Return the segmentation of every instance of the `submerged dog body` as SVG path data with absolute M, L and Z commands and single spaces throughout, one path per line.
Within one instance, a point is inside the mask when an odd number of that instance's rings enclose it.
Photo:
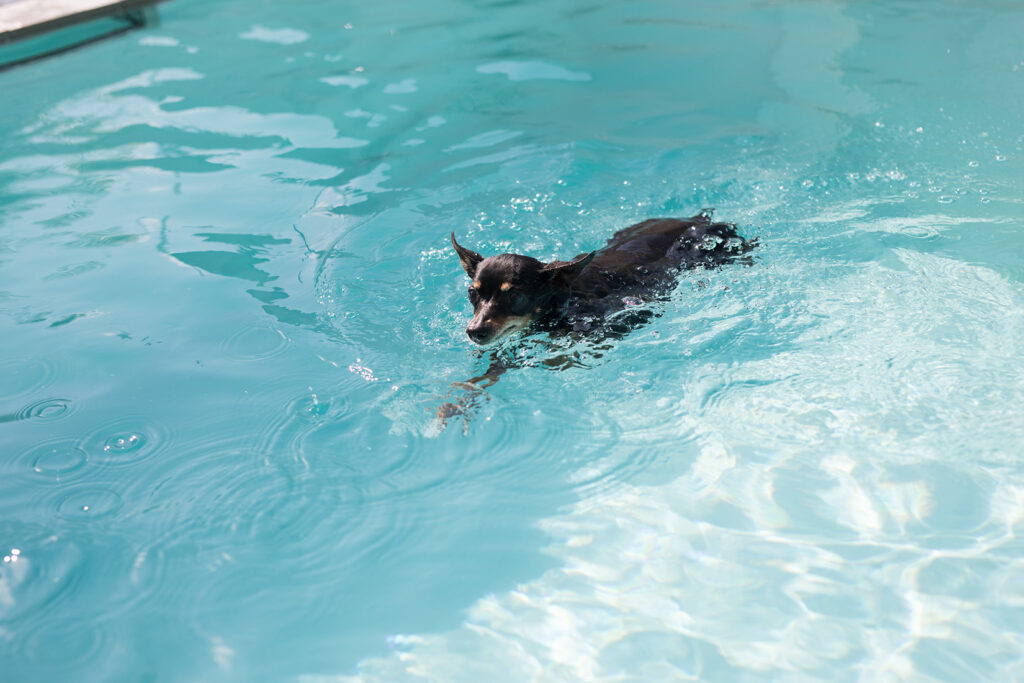
M 650 219 L 619 231 L 599 250 L 579 255 L 570 261 L 545 262 L 518 254 L 503 254 L 487 258 L 458 244 L 452 233 L 452 243 L 466 272 L 472 280 L 468 295 L 474 308 L 474 317 L 465 332 L 477 344 L 487 344 L 513 331 L 535 325 L 550 331 L 571 330 L 586 334 L 598 331 L 623 332 L 649 319 L 652 313 L 640 308 L 637 315 L 615 315 L 621 311 L 664 295 L 673 288 L 680 270 L 729 263 L 752 249 L 755 242 L 743 239 L 732 224 L 712 222 L 709 210 L 688 219 Z

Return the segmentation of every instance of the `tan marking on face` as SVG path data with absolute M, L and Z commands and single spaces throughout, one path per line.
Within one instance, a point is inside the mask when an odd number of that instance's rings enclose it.
M 481 286 L 481 282 L 479 280 L 475 280 L 471 283 L 474 288 L 478 288 Z
M 503 292 L 507 292 L 512 288 L 512 284 L 509 282 L 505 282 L 500 286 L 500 290 Z
M 532 316 L 510 316 L 500 323 L 501 325 L 493 338 L 496 340 L 501 338 L 512 332 L 526 328 L 532 320 Z
M 501 318 L 483 318 L 480 322 L 487 327 L 494 331 L 493 335 L 486 344 L 493 343 L 513 332 L 527 328 L 532 321 L 532 316 L 527 315 L 525 316 L 509 316 Z M 477 327 L 480 315 L 473 317 L 470 327 Z

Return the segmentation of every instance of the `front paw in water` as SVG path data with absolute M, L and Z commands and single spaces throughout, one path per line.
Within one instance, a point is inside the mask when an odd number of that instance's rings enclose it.
M 438 422 L 439 429 L 442 431 L 447 428 L 449 420 L 460 418 L 463 420 L 463 431 L 467 433 L 469 421 L 472 415 L 465 405 L 458 403 L 453 403 L 449 402 L 441 405 L 436 413 Z
M 437 416 L 443 423 L 454 417 L 467 415 L 466 414 L 465 408 L 457 403 L 449 403 L 441 404 L 437 412 Z
M 470 384 L 460 383 L 453 386 L 465 393 L 456 401 L 443 403 L 438 409 L 436 414 L 442 431 L 446 427 L 449 420 L 455 418 L 461 418 L 463 422 L 463 432 L 468 431 L 469 422 L 482 403 L 486 398 L 486 394 L 479 388 Z

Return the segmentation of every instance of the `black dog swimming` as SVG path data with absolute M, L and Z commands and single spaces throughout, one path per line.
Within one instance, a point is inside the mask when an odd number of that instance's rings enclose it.
M 517 254 L 503 254 L 486 258 L 458 244 L 452 232 L 451 241 L 470 280 L 469 297 L 475 314 L 466 331 L 471 340 L 482 346 L 518 330 L 532 328 L 558 336 L 570 334 L 596 338 L 621 335 L 649 320 L 655 313 L 641 305 L 663 297 L 674 288 L 678 274 L 683 270 L 724 265 L 742 258 L 756 246 L 756 239 L 748 241 L 739 235 L 734 224 L 712 222 L 711 210 L 705 210 L 690 219 L 659 218 L 647 220 L 616 232 L 600 250 L 581 254 L 568 261 L 545 262 Z M 490 386 L 509 367 L 495 355 L 487 372 L 460 385 L 464 389 Z M 438 413 L 442 420 L 456 414 L 466 414 L 466 402 L 444 405 Z

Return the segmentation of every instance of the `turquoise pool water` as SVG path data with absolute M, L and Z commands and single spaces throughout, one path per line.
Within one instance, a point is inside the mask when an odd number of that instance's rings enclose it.
M 358 3 L 176 0 L 162 7 L 163 24 L 0 74 L 0 657 L 6 681 L 404 680 L 1008 680 L 1024 678 L 1024 187 L 1024 6 L 1008 2 L 496 2 Z M 762 242 L 754 266 L 685 274 L 661 317 L 570 371 L 518 368 L 489 389 L 474 420 L 439 431 L 432 415 L 452 386 L 485 366 L 465 337 L 465 278 L 446 241 L 449 230 L 484 254 L 512 249 L 548 259 L 596 248 L 616 229 L 649 216 L 690 215 L 707 206 Z

